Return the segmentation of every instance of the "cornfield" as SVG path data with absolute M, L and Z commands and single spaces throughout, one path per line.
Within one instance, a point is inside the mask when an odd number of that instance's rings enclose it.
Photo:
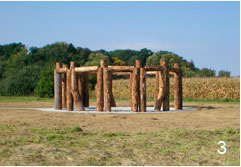
M 183 78 L 183 98 L 200 99 L 239 99 L 240 97 L 240 78 Z M 118 80 L 113 80 L 113 93 L 115 98 L 122 99 L 129 99 L 129 79 L 120 79 Z M 150 99 L 154 97 L 155 89 L 155 78 L 147 78 L 147 85 L 146 94 L 148 99 Z M 172 98 L 173 94 L 173 91 L 174 79 L 170 77 L 170 95 Z

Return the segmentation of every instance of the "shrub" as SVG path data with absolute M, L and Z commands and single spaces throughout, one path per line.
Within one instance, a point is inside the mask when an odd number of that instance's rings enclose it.
M 54 95 L 54 81 L 53 70 L 54 69 L 51 68 L 41 71 L 40 78 L 37 84 L 35 91 L 39 97 L 53 97 Z
M 34 92 L 35 87 L 38 81 L 40 71 L 40 67 L 36 65 L 28 65 L 30 66 L 23 67 L 22 70 L 12 70 L 5 73 L 5 78 L 0 81 L 0 85 L 1 89 L 0 91 L 0 95 L 5 95 L 9 96 L 16 95 L 18 96 L 23 95 L 28 95 Z

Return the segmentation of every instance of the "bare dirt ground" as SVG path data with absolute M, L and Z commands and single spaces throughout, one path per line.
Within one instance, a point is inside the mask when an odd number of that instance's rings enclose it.
M 162 128 L 180 128 L 203 129 L 228 128 L 240 128 L 240 105 L 234 104 L 212 104 L 190 103 L 184 106 L 190 107 L 194 107 L 198 109 L 194 111 L 178 112 L 159 114 L 127 114 L 123 115 L 113 114 L 84 114 L 62 113 L 56 113 L 44 112 L 35 110 L 13 109 L 8 108 L 37 107 L 52 107 L 53 104 L 50 102 L 27 102 L 25 103 L 0 103 L 0 124 L 20 124 L 24 123 L 31 124 L 31 126 L 42 127 L 46 127 L 71 126 L 78 125 L 82 128 L 88 130 L 115 131 L 152 131 L 159 130 Z

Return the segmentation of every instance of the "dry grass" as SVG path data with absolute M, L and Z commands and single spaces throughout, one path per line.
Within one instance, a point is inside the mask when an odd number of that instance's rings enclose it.
M 31 110 L 17 109 L 17 107 L 53 107 L 53 101 L 29 101 L 21 102 L 16 98 L 14 103 L 4 102 L 0 102 L 0 165 L 67 165 L 220 165 L 240 165 L 240 114 L 239 105 L 219 104 L 191 103 L 185 106 L 197 107 L 197 111 L 187 112 L 180 112 L 157 114 L 133 114 L 129 115 L 113 114 L 84 114 L 62 113 L 53 113 Z M 225 141 L 227 146 L 227 153 L 223 155 L 218 154 L 217 149 L 220 149 L 220 145 L 216 144 L 221 140 Z M 5 109 L 8 108 L 13 107 L 13 109 Z

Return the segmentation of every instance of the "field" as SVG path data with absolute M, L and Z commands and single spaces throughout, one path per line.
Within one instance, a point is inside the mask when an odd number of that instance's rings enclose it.
M 222 102 L 231 101 L 239 101 L 240 97 L 240 78 L 184 78 L 183 81 L 183 94 L 184 100 L 188 100 L 188 101 L 192 100 L 211 101 L 224 101 Z M 129 99 L 129 79 L 118 79 L 120 80 L 115 80 L 113 83 L 113 93 L 115 97 L 115 98 L 122 99 Z M 154 96 L 155 86 L 155 78 L 147 78 L 147 99 L 152 100 Z M 174 81 L 172 77 L 170 80 L 170 94 L 172 100 L 173 98 L 173 89 Z
M 45 107 L 53 107 L 53 99 L 42 99 L 34 97 L 0 97 L 0 165 L 236 165 L 240 165 L 240 107 L 239 103 L 229 103 L 186 102 L 183 106 L 196 107 L 196 111 L 166 113 L 158 114 L 87 114 L 57 113 L 43 112 L 32 109 L 27 110 L 20 108 Z M 227 152 L 222 155 L 217 152 L 217 149 L 222 150 L 218 144 L 219 141 L 226 141 Z M 128 101 L 119 101 L 116 105 L 128 105 Z M 90 105 L 95 105 L 93 98 Z M 148 102 L 149 106 L 153 103 Z

